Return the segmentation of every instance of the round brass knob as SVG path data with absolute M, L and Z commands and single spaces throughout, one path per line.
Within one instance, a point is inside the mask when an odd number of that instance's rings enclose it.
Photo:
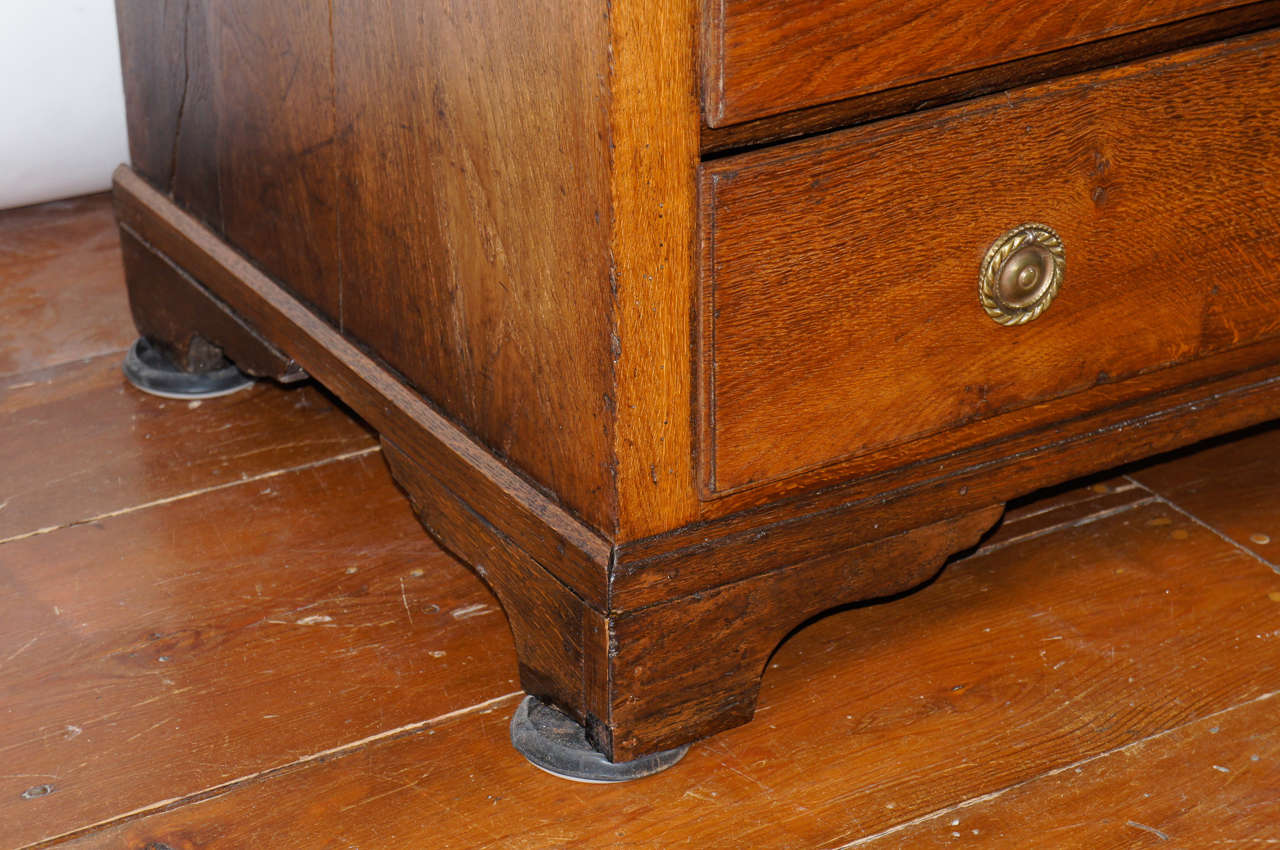
M 990 318 L 1003 325 L 1019 325 L 1033 320 L 1044 312 L 1057 294 L 1064 275 L 1065 255 L 1061 239 L 1051 227 L 1035 223 L 1026 223 L 1004 234 L 991 245 L 981 266 L 979 293 L 982 306 Z

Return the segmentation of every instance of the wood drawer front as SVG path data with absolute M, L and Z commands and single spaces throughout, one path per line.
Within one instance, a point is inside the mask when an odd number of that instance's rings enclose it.
M 709 126 L 718 127 L 1013 61 L 1242 5 L 1241 0 L 1070 0 L 1033 4 L 1019 0 L 705 0 L 704 115 Z
M 711 495 L 786 477 L 839 460 L 885 453 L 883 466 L 938 455 L 938 433 L 952 446 L 992 441 L 1071 411 L 1125 400 L 1124 380 L 1280 335 L 1280 40 L 1269 33 L 796 143 L 709 162 L 702 174 L 704 251 L 701 332 L 704 485 Z M 1066 247 L 1066 274 L 1059 296 L 1041 317 L 1023 326 L 1001 327 L 985 314 L 978 297 L 978 270 L 992 240 L 1025 221 L 1056 227 Z M 1167 386 L 1187 378 L 1171 370 Z

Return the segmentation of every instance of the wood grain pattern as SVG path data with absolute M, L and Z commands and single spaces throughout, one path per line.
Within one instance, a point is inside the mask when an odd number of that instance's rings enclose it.
M 149 396 L 128 385 L 121 373 L 119 353 L 0 381 L 0 469 L 4 469 L 0 516 L 0 540 L 100 519 L 105 515 L 203 490 L 229 486 L 241 480 L 373 449 L 377 445 L 368 431 L 314 387 L 302 387 L 285 392 L 261 383 L 231 396 L 192 403 Z
M 1280 641 L 1254 637 L 1276 629 L 1278 578 L 1263 566 L 1163 507 L 1148 506 L 953 565 L 921 592 L 884 604 L 845 610 L 799 631 L 771 660 L 756 721 L 695 747 L 677 768 L 640 782 L 616 787 L 584 786 L 549 778 L 526 763 L 505 744 L 506 712 L 470 713 L 418 734 L 89 836 L 71 847 L 170 845 L 174 849 L 306 845 L 325 835 L 365 848 L 410 846 L 531 848 L 553 846 L 841 847 L 889 828 L 1190 725 L 1278 690 Z M 1155 783 L 1148 805 L 1184 813 L 1221 787 L 1212 778 L 1189 801 Z M 1040 810 L 1034 822 L 1049 829 L 1089 818 L 1089 812 L 1054 805 Z M 1238 772 L 1240 800 L 1268 794 L 1267 775 Z M 1081 784 L 1106 781 L 1087 766 L 1063 776 Z M 1200 835 L 1221 834 L 1210 824 L 1186 833 L 1190 847 Z M 1275 740 L 1265 716 L 1246 728 Z M 1231 807 L 1220 822 L 1249 815 Z
M 580 718 L 586 716 L 584 679 L 588 661 L 584 647 L 585 620 L 595 612 L 510 540 L 501 535 L 470 505 L 395 445 L 384 439 L 383 448 L 392 476 L 407 493 L 420 521 L 436 540 L 475 570 L 502 603 L 515 642 L 521 684 L 526 692 L 557 703 Z
M 712 492 L 729 491 L 953 428 L 951 443 L 995 439 L 1009 432 L 996 415 L 1277 336 L 1280 288 L 1267 271 L 1280 257 L 1270 211 L 1280 206 L 1272 177 L 1279 171 L 1276 40 L 1262 35 L 946 110 L 715 162 L 703 175 L 707 197 L 704 334 L 710 336 L 707 484 Z M 1057 227 L 1066 245 L 1067 271 L 1061 294 L 1044 316 L 1025 327 L 1000 328 L 983 313 L 973 289 L 984 252 L 1001 233 L 1027 220 Z M 1168 387 L 1183 379 L 1171 372 Z
M 1204 15 L 964 72 L 730 125 L 702 128 L 700 147 L 704 157 L 856 125 L 865 122 L 936 107 L 966 99 L 1151 56 L 1280 25 L 1280 0 L 1262 0 Z
M 1241 0 L 1073 0 L 1030 10 L 1016 0 L 979 3 L 972 0 L 872 0 L 704 0 L 708 48 L 703 54 L 705 119 L 713 127 L 882 90 L 1040 54 L 1239 5 Z
M 298 0 L 264 3 L 254 0 L 193 0 L 187 6 L 208 21 L 208 74 L 213 78 L 220 218 L 212 220 L 230 243 L 253 257 L 258 266 L 329 317 L 340 317 L 344 301 L 339 243 L 338 170 L 343 164 L 335 152 L 335 135 L 340 120 L 335 111 L 331 12 L 327 5 Z M 200 54 L 190 52 L 190 40 L 184 74 L 195 63 L 200 74 Z
M 212 0 L 116 0 L 117 30 L 119 36 L 131 162 L 141 175 L 171 196 L 182 207 L 193 212 L 221 232 L 224 224 L 221 179 L 220 133 L 216 79 L 221 70 L 211 40 Z M 233 73 L 244 73 L 244 69 L 231 69 Z
M 967 238 L 1034 199 L 1076 216 L 1081 232 L 1128 230 L 1183 181 L 1155 172 L 1238 152 L 1243 169 L 1207 168 L 1208 184 L 1181 195 L 1180 224 L 1196 238 L 1172 239 L 1167 219 L 1151 225 L 1144 253 L 1080 239 L 1104 271 L 1133 270 L 1133 289 L 1159 293 L 1152 326 L 1121 323 L 1134 340 L 1098 344 L 1124 382 L 1105 377 L 1078 321 L 1063 371 L 999 386 L 988 369 L 960 402 L 898 406 L 859 399 L 872 427 L 903 427 L 849 446 L 850 403 L 806 399 L 796 428 L 794 394 L 856 385 L 871 357 L 841 354 L 835 382 L 820 359 L 754 358 L 726 400 L 718 371 L 702 401 L 760 417 L 720 422 L 747 435 L 723 490 L 793 476 L 768 491 L 701 504 L 695 472 L 693 400 L 694 290 L 697 137 L 694 0 L 659 0 L 650 8 L 546 2 L 513 8 L 491 1 L 257 6 L 241 0 L 196 0 L 201 14 L 158 27 L 185 46 L 160 48 L 146 61 L 212 68 L 219 213 L 184 212 L 173 188 L 124 168 L 116 175 L 122 227 L 228 311 L 335 392 L 374 427 L 425 525 L 488 580 L 510 614 L 522 683 L 580 716 L 608 756 L 623 759 L 723 729 L 749 717 L 762 664 L 783 632 L 825 607 L 919 582 L 951 548 L 973 544 L 1006 498 L 1038 485 L 1271 416 L 1280 393 L 1280 340 L 1271 285 L 1260 280 L 1275 262 L 1269 222 L 1244 218 L 1243 207 L 1273 203 L 1275 45 L 1265 37 L 1036 88 L 997 106 L 993 100 L 714 162 L 717 228 L 766 279 L 732 286 L 705 313 L 750 325 L 750 299 L 770 289 L 800 302 L 777 312 L 775 326 L 711 341 L 717 370 L 735 346 L 808 345 L 829 351 L 857 351 L 846 338 L 802 321 L 819 295 L 812 271 L 835 244 L 814 237 L 804 217 L 883 218 L 854 236 L 896 235 L 912 209 L 948 208 L 935 224 L 965 246 L 937 265 L 943 277 L 990 241 Z M 1004 196 L 993 177 L 976 191 L 938 199 L 934 181 L 958 160 L 990 166 L 1008 158 L 1013 178 L 1041 175 L 1065 152 L 1074 182 L 1056 195 L 1026 182 Z M 1199 286 L 1215 271 L 1232 275 L 1210 298 L 1152 272 L 1163 250 Z M 907 360 L 895 374 L 955 379 L 955 349 L 925 369 Z M 902 194 L 859 158 L 870 151 L 918 193 Z M 937 329 L 956 318 L 952 301 L 937 298 L 922 313 Z M 159 321 L 167 296 L 156 291 L 134 300 L 141 317 Z M 156 99 L 178 98 L 171 149 L 184 134 L 186 84 Z M 892 241 L 876 239 L 870 266 L 900 266 Z M 939 387 L 903 379 L 892 384 L 916 403 Z M 1025 157 L 1024 122 L 1051 140 Z M 1032 371 L 1064 353 L 1027 346 Z M 733 198 L 734 173 L 766 178 Z M 801 271 L 799 295 L 787 290 L 783 266 Z M 1055 137 L 1065 120 L 1045 113 L 1060 106 L 1077 135 Z M 1185 87 L 1225 100 L 1210 112 Z M 987 431 L 946 432 L 959 421 L 979 421 Z M 902 341 L 866 334 L 879 353 Z M 1175 380 L 1154 370 L 1186 359 Z M 206 322 L 189 310 L 172 328 Z M 926 323 L 910 343 L 935 343 Z M 917 306 L 895 289 L 888 306 Z M 841 328 L 857 338 L 863 311 Z M 1230 230 L 1217 254 L 1204 244 Z M 1121 144 L 1140 129 L 1146 142 Z
M 1126 477 L 1105 474 L 1083 482 L 1074 481 L 1064 485 L 1037 492 L 1009 504 L 999 524 L 982 540 L 977 552 L 983 553 L 1019 543 L 1064 528 L 1096 521 L 1156 500 L 1150 492 Z
M 406 489 L 421 521 L 437 540 L 475 568 L 501 600 L 514 635 L 524 690 L 561 707 L 587 727 L 592 740 L 609 757 L 619 762 L 693 741 L 751 720 L 765 662 L 786 634 L 806 619 L 837 605 L 900 592 L 927 579 L 951 553 L 972 545 L 1000 516 L 1002 505 L 798 563 L 706 592 L 685 596 L 672 593 L 647 600 L 647 607 L 623 612 L 592 610 L 524 553 L 515 542 L 496 532 L 472 507 L 399 448 L 384 440 L 384 450 L 394 477 Z
M 376 453 L 237 486 L 2 545 L 0 576 L 0 659 L 0 731 L 5 767 L 0 778 L 0 846 L 14 847 L 64 834 L 129 811 L 158 804 L 490 699 L 516 690 L 514 657 L 507 627 L 493 599 L 466 569 L 429 543 Z M 190 419 L 184 409 L 169 409 L 164 416 L 174 430 Z M 252 469 L 229 451 L 219 456 L 239 473 Z M 238 412 L 224 409 L 215 421 L 238 427 Z M 24 800 L 24 790 L 48 784 L 51 793 Z M 169 445 L 164 455 L 180 464 L 184 447 Z M 82 394 L 72 403 L 82 412 L 93 402 Z M 141 475 L 125 472 L 135 487 Z M 129 421 L 114 412 L 108 421 Z
M 602 4 L 533 3 L 517 14 L 508 3 L 315 3 L 244 0 L 118 0 L 136 170 L 356 343 L 365 346 L 493 452 L 511 462 L 599 531 L 611 531 L 618 522 L 613 464 L 612 298 L 608 247 L 610 230 L 608 21 Z
M 616 500 L 610 462 L 613 421 L 610 270 L 606 246 L 610 224 L 608 131 L 609 61 L 604 4 L 550 0 L 520 5 L 494 0 L 483 2 L 374 3 L 354 0 L 333 5 L 336 90 L 342 169 L 337 201 L 342 222 L 342 275 L 352 286 L 338 326 L 371 349 L 487 447 L 557 495 L 563 504 L 599 531 L 611 532 L 616 524 Z
M 1085 483 L 1013 507 L 982 555 L 952 565 L 928 587 L 887 604 L 857 606 L 806 626 L 772 657 L 755 722 L 694 747 L 676 770 L 628 787 L 585 787 L 547 777 L 526 764 L 506 744 L 516 670 L 513 644 L 492 599 L 466 571 L 423 538 L 375 456 L 234 484 L 240 474 L 269 468 L 246 439 L 220 449 L 229 488 L 0 546 L 0 846 L 24 845 L 24 836 L 72 832 L 54 846 L 154 849 L 324 846 L 929 846 L 961 819 L 964 839 L 994 846 L 1200 846 L 1275 839 L 1274 700 L 1279 586 L 1266 566 L 1217 534 L 1276 514 L 1277 490 L 1265 478 L 1280 452 L 1280 431 L 1258 428 L 1233 451 L 1210 445 L 1213 459 L 1161 461 L 1172 467 L 1158 490 L 1213 514 L 1212 532 L 1119 476 Z M 0 470 L 25 474 L 81 443 L 84 458 L 121 454 L 120 444 L 97 436 L 131 428 L 138 407 L 105 403 L 98 383 L 121 386 L 116 355 L 19 379 L 38 378 L 40 416 L 0 409 L 0 423 L 20 418 L 28 431 L 68 438 L 54 449 L 0 459 Z M 150 417 L 147 461 L 99 468 L 97 481 L 49 467 L 47 510 L 108 485 L 128 494 L 155 484 L 156 471 L 205 464 L 210 446 L 193 439 L 151 445 L 165 434 L 276 433 L 269 419 L 249 421 L 250 410 L 174 405 Z M 75 250 L 81 230 L 57 225 L 59 204 L 43 210 L 25 245 L 51 258 Z M 52 363 L 80 359 L 72 335 L 56 336 L 83 319 L 64 315 L 20 343 L 45 348 Z M 0 474 L 0 503 L 28 486 Z M 42 291 L 55 300 L 79 282 L 61 277 Z M 299 391 L 258 387 L 264 398 L 298 399 Z M 1190 426 L 1190 417 L 1168 419 L 1151 434 Z M 24 799 L 21 792 L 49 782 L 53 793 Z M 0 391 L 5 404 L 38 385 Z
M 801 588 L 821 590 L 823 581 L 837 585 L 845 562 L 828 558 L 828 570 L 815 578 L 799 563 L 993 504 L 992 491 L 1045 483 L 1073 468 L 1129 458 L 1138 444 L 1149 451 L 1257 420 L 1274 408 L 1266 401 L 1280 391 L 1280 383 L 1265 373 L 1245 373 L 1149 400 L 1121 414 L 1130 417 L 1120 431 L 1114 410 L 1106 427 L 1088 419 L 1069 424 L 1048 447 L 1039 433 L 1026 436 L 1029 451 L 1020 454 L 1013 440 L 983 466 L 958 467 L 965 475 L 947 474 L 944 463 L 922 482 L 917 469 L 909 497 L 886 498 L 882 480 L 872 485 L 862 505 L 843 503 L 844 516 L 789 514 L 803 521 L 778 523 L 780 534 L 761 533 L 760 516 L 732 519 L 720 547 L 706 545 L 706 527 L 693 527 L 659 543 L 666 550 L 637 570 L 546 501 L 288 295 L 126 170 L 117 175 L 124 225 L 140 233 L 205 282 L 257 328 L 269 328 L 282 349 L 345 397 L 430 477 L 423 488 L 436 496 L 418 499 L 429 526 L 476 557 L 492 550 L 515 559 L 493 565 L 519 568 L 509 586 L 528 584 L 519 595 L 504 594 L 509 606 L 532 605 L 513 619 L 530 624 L 548 612 L 565 611 L 546 634 L 524 629 L 521 643 L 530 653 L 524 676 L 537 690 L 557 690 L 556 700 L 571 710 L 577 702 L 605 752 L 621 759 L 699 736 L 747 719 L 744 685 L 758 677 L 757 654 L 740 655 L 741 669 L 703 682 L 704 691 L 679 690 L 680 703 L 625 676 L 613 660 L 657 635 L 682 633 L 663 620 L 626 636 L 626 647 L 616 643 L 625 613 L 656 602 L 678 603 L 691 609 L 684 643 L 708 642 L 710 633 L 697 630 L 699 595 L 710 588 L 762 574 L 774 604 L 757 612 L 771 624 L 760 632 L 776 635 L 796 621 L 788 599 Z M 558 581 L 607 620 L 584 609 L 579 621 L 570 598 L 563 609 L 536 602 L 559 590 Z M 709 615 L 720 640 L 740 645 L 733 626 L 713 610 Z M 919 566 L 908 558 L 876 579 L 897 579 Z M 820 527 L 830 531 L 807 553 L 804 541 Z M 645 708 L 645 701 L 669 711 L 665 722 Z M 608 661 L 593 660 L 589 653 L 608 652 Z M 578 652 L 582 658 L 580 679 L 574 678 Z M 821 599 L 832 604 L 843 600 L 823 593 Z M 546 579 L 524 556 L 555 578 Z M 1195 418 L 1181 415 L 1194 407 Z M 681 547 L 692 536 L 698 543 Z
M 703 738 L 751 720 L 756 709 L 757 695 L 767 660 L 785 636 L 809 619 L 838 606 L 907 591 L 935 574 L 947 557 L 974 544 L 999 518 L 1003 504 L 803 562 L 688 597 L 670 598 L 618 616 L 610 625 L 609 679 L 613 696 L 608 718 L 612 751 L 618 761 Z
M 110 352 L 122 352 L 132 341 L 118 243 L 108 195 L 93 196 L 0 212 L 0 379 Z
M 615 369 L 617 426 L 613 450 L 617 465 L 618 519 L 615 540 L 631 540 L 694 522 L 698 513 L 693 444 L 691 325 L 697 277 L 697 186 L 699 109 L 696 98 L 696 23 L 698 0 L 660 0 L 656 2 L 612 4 L 610 11 L 611 58 L 614 81 L 611 104 L 611 144 L 616 152 L 612 165 L 613 226 L 610 237 L 617 340 Z

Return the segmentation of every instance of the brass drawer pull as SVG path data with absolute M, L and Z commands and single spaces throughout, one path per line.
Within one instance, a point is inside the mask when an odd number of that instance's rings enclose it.
M 979 291 L 981 304 L 989 316 L 999 324 L 1011 326 L 1030 322 L 1042 314 L 1054 299 L 1061 285 L 1065 267 L 1065 255 L 1061 239 L 1051 227 L 1036 223 L 1026 223 L 1006 233 L 992 244 L 981 266 Z

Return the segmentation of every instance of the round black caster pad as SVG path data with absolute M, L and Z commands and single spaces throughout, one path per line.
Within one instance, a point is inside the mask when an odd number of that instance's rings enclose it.
M 123 365 L 124 376 L 138 389 L 159 397 L 179 399 L 204 399 L 228 395 L 251 385 L 254 381 L 230 364 L 222 369 L 201 373 L 186 372 L 178 368 L 167 355 L 144 338 L 138 338 L 127 353 Z
M 510 724 L 510 733 L 513 746 L 535 766 L 558 777 L 586 783 L 607 783 L 622 782 L 658 773 L 676 764 L 689 749 L 688 745 L 644 756 L 631 761 L 612 764 L 588 743 L 584 728 L 574 720 L 555 708 L 532 696 L 527 696 L 516 709 Z

